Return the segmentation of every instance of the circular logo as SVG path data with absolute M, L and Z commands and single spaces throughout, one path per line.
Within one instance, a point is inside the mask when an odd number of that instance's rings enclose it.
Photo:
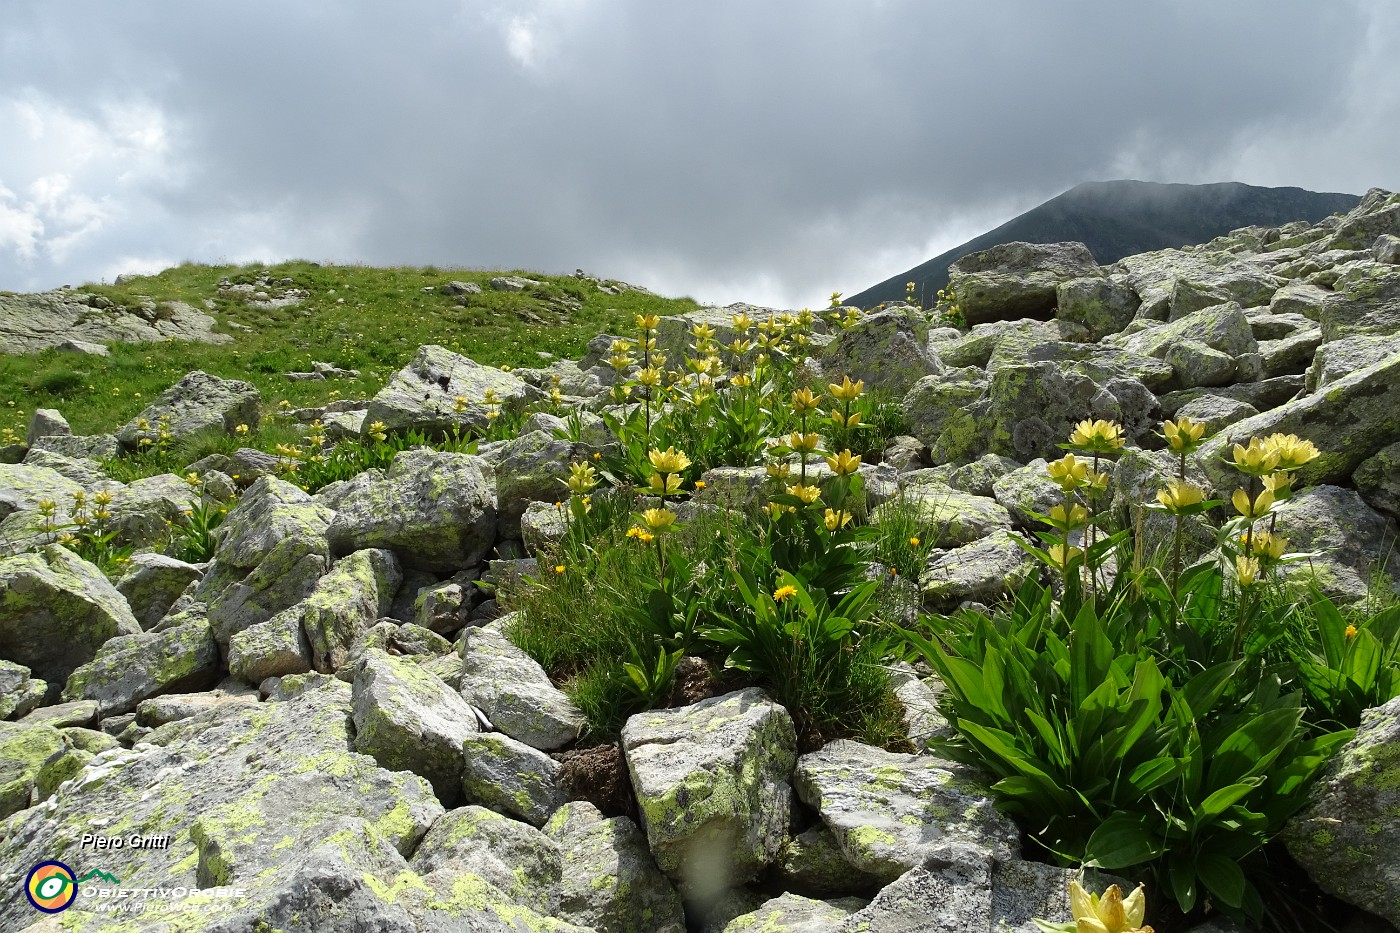
M 48 861 L 37 864 L 30 872 L 26 880 L 25 891 L 28 900 L 35 909 L 47 913 L 58 913 L 69 907 L 76 898 L 78 891 L 73 871 L 66 864 L 56 861 Z

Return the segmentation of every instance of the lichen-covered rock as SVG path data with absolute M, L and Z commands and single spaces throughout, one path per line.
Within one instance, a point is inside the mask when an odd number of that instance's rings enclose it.
M 462 570 L 476 564 L 485 556 L 495 538 L 496 512 L 490 484 L 482 472 L 478 458 L 470 455 L 419 449 L 400 452 L 382 476 L 364 472 L 348 482 L 340 496 L 338 510 L 327 532 L 336 554 L 366 548 L 387 548 L 395 551 L 405 567 L 437 572 Z
M 781 880 L 784 887 L 800 889 L 819 896 L 828 897 L 852 894 L 868 894 L 881 887 L 881 880 L 878 876 L 856 869 L 846 858 L 832 831 L 825 824 L 819 823 L 791 839 L 783 850 L 773 868 L 774 877 Z
M 59 789 L 51 800 L 10 822 L 0 844 L 0 882 L 12 890 L 29 866 L 43 860 L 82 861 L 82 833 L 169 835 L 165 849 L 127 847 L 107 853 L 102 868 L 121 879 L 138 878 L 147 886 L 243 887 L 256 902 L 271 896 L 271 889 L 302 866 L 317 847 L 335 843 L 341 819 L 370 830 L 392 850 L 410 853 L 442 810 L 420 777 L 381 770 L 370 758 L 351 752 L 349 689 L 319 689 L 287 702 L 224 706 L 154 730 L 137 750 L 109 752 Z M 31 922 L 34 915 L 27 902 L 8 899 L 0 903 L 0 929 L 15 929 Z M 367 865 L 342 866 L 342 886 L 361 882 Z M 64 922 L 81 923 L 87 908 L 80 898 Z M 287 929 L 335 929 L 337 923 L 317 927 L 308 918 Z M 393 877 L 372 876 L 371 886 L 391 887 Z M 201 912 L 195 926 L 206 929 L 210 916 Z M 232 928 L 252 931 L 251 924 Z
M 68 479 L 85 488 L 89 488 L 97 484 L 108 480 L 99 463 L 91 459 L 70 457 L 44 449 L 31 447 L 22 460 L 23 465 L 51 469 Z
M 384 768 L 410 771 L 429 780 L 440 801 L 451 805 L 459 800 L 463 773 L 462 742 L 479 731 L 477 720 L 469 705 L 439 679 L 412 661 L 399 659 L 373 650 L 356 667 L 352 691 L 353 713 L 356 733 L 354 749 L 371 756 Z
M 191 582 L 203 578 L 205 568 L 156 553 L 144 553 L 133 556 L 126 571 L 116 585 L 117 590 L 125 597 L 133 614 L 143 629 L 150 629 L 163 618 L 177 598 L 184 592 Z
M 156 439 L 155 432 L 161 416 L 168 416 L 171 436 L 177 441 L 203 430 L 214 429 L 230 433 L 240 424 L 246 424 L 254 430 L 258 427 L 260 415 L 260 394 L 254 385 L 240 380 L 227 380 L 199 371 L 192 371 L 165 391 L 138 415 L 116 432 L 117 439 L 127 449 L 135 450 L 142 438 Z M 142 419 L 147 423 L 144 430 L 140 425 Z
M 1259 352 L 1262 358 L 1265 375 L 1269 377 L 1287 374 L 1302 374 L 1307 372 L 1311 365 L 1316 351 L 1321 343 L 1321 330 L 1313 329 L 1299 332 L 1276 340 L 1260 340 L 1259 345 Z
M 794 728 L 789 714 L 754 687 L 677 709 L 654 710 L 631 716 L 622 730 L 622 746 L 650 848 L 660 868 L 680 886 L 686 895 L 705 900 L 725 888 L 748 881 L 774 860 L 788 838 L 792 791 L 788 783 L 797 748 Z
M 975 459 L 987 452 L 984 426 L 985 406 L 978 406 L 989 388 L 986 374 L 976 367 L 969 366 L 919 380 L 905 396 L 901 404 L 902 412 L 911 434 L 927 447 L 934 462 L 963 462 Z
M 214 690 L 203 692 L 169 694 L 145 700 L 137 705 L 136 723 L 142 727 L 153 728 L 192 717 L 209 710 L 233 704 L 256 704 L 260 698 L 256 690 L 226 681 Z
M 1400 925 L 1400 865 L 1392 856 L 1400 845 L 1400 714 L 1400 697 L 1365 713 L 1353 739 L 1337 752 L 1313 791 L 1311 804 L 1286 825 L 1282 836 L 1291 856 L 1305 869 L 1312 880 L 1326 892 Z
M 31 446 L 31 453 L 35 451 L 49 452 L 80 461 L 89 460 L 97 462 L 117 456 L 120 452 L 120 446 L 113 434 L 96 434 L 81 436 L 70 436 L 52 435 L 36 438 Z
M 969 463 L 959 465 L 945 464 L 904 474 L 900 479 L 907 485 L 930 480 L 976 496 L 994 497 L 994 485 L 999 479 L 1020 468 L 1021 464 L 1009 458 L 993 454 L 987 454 Z
M 379 651 L 414 662 L 426 670 L 430 662 L 437 660 L 454 660 L 457 664 L 457 673 L 460 678 L 460 659 L 452 643 L 436 633 L 414 623 L 398 624 L 391 619 L 382 619 L 370 628 L 356 643 L 350 654 L 347 666 L 352 667 L 371 652 Z M 460 685 L 459 681 L 451 687 L 456 691 Z
M 1064 501 L 1064 495 L 1061 489 L 1046 473 L 1047 464 L 1045 458 L 1036 458 L 1025 465 L 1015 469 L 996 480 L 993 484 L 992 491 L 996 501 L 1005 508 L 1013 522 L 1019 527 L 1028 529 L 1043 528 L 1043 523 L 1032 514 L 1048 515 L 1050 509 Z
M 848 917 L 837 929 L 838 933 L 963 933 L 968 930 L 999 929 L 991 925 L 992 861 L 985 852 L 977 849 L 961 849 L 942 854 L 927 865 L 913 868 L 883 888 L 866 907 Z
M 73 493 L 81 491 L 83 487 L 54 470 L 34 465 L 0 463 L 0 520 L 15 512 L 34 510 L 42 499 L 48 499 L 65 506 L 70 502 Z
M 330 549 L 326 534 L 334 513 L 296 486 L 273 477 L 264 477 L 253 484 L 214 534 L 217 542 L 214 563 L 196 590 L 196 597 L 209 604 L 209 617 L 220 644 L 227 644 L 231 635 L 266 620 L 306 598 L 330 564 Z
M 542 752 L 500 733 L 478 733 L 463 740 L 463 791 L 466 802 L 475 803 L 524 820 L 537 827 L 544 825 L 558 808 L 567 802 L 567 796 L 559 782 L 560 764 Z
M 113 737 L 94 729 L 77 727 L 66 727 L 59 729 L 70 746 L 96 755 L 106 751 L 120 747 L 119 742 Z
M 952 737 L 954 730 L 939 709 L 939 698 L 944 685 L 934 675 L 921 679 L 909 664 L 902 662 L 890 669 L 890 682 L 896 698 L 904 708 L 904 718 L 907 738 L 915 748 L 925 748 L 934 740 Z
M 1397 525 L 1369 507 L 1354 490 L 1328 485 L 1306 488 L 1279 506 L 1276 533 L 1288 539 L 1290 551 L 1321 551 L 1319 555 L 1304 562 L 1283 565 L 1281 569 L 1286 579 L 1315 582 L 1325 595 L 1338 602 L 1353 602 L 1366 597 L 1372 571 L 1376 571 L 1394 594 L 1400 594 L 1400 558 L 1391 549 L 1397 538 Z
M 1358 466 L 1352 476 L 1353 482 L 1362 497 L 1370 506 L 1400 522 L 1400 440 L 1381 450 Z
M 0 660 L 0 720 L 24 718 L 41 703 L 47 691 L 47 683 L 32 677 L 28 667 L 6 660 Z
M 251 684 L 258 684 L 268 678 L 309 672 L 313 669 L 311 651 L 302 627 L 299 605 L 280 612 L 269 619 L 235 633 L 229 638 L 227 655 L 230 675 Z
M 1163 359 L 1172 366 L 1176 379 L 1176 384 L 1184 388 L 1222 386 L 1237 380 L 1237 360 L 1229 354 L 1213 349 L 1198 341 L 1188 339 L 1173 343 L 1165 352 Z
M 1259 414 L 1259 410 L 1248 402 L 1223 396 L 1206 394 L 1199 396 L 1183 405 L 1175 413 L 1174 418 L 1185 418 L 1206 425 L 1206 435 L 1212 435 L 1237 422 Z
M 383 549 L 370 548 L 357 551 L 341 559 L 319 580 L 311 593 L 299 606 L 302 627 L 310 648 L 313 668 L 324 673 L 335 672 L 346 662 L 352 649 L 379 617 L 386 616 L 402 578 L 398 561 L 393 552 Z
M 381 422 L 392 432 L 423 431 L 429 435 L 444 434 L 455 428 L 485 434 L 488 424 L 488 407 L 483 403 L 487 390 L 493 390 L 501 402 L 501 411 L 516 412 L 540 396 L 539 391 L 512 374 L 481 364 L 436 345 L 421 345 L 408 365 L 397 372 L 369 404 L 365 419 L 367 423 Z M 460 395 L 466 402 L 460 412 L 456 400 Z
M 967 600 L 990 604 L 1009 592 L 1014 592 L 1037 567 L 1036 561 L 1017 544 L 1018 537 L 1008 531 L 997 531 L 986 538 L 963 547 L 950 550 L 935 550 L 930 553 L 919 576 L 919 586 L 925 608 L 932 612 L 950 612 Z
M 540 914 L 572 919 L 559 912 L 562 857 L 559 844 L 538 829 L 479 806 L 469 805 L 446 813 L 433 824 L 417 849 L 410 863 L 413 869 L 423 875 L 446 869 L 479 876 L 505 893 L 513 903 L 521 904 Z
M 1350 263 L 1338 268 L 1340 273 L 1333 283 L 1334 297 L 1322 307 L 1319 322 L 1323 339 L 1330 341 L 1361 335 L 1395 336 L 1400 333 L 1400 268 L 1390 264 L 1363 261 Z
M 62 735 L 51 726 L 0 722 L 0 821 L 29 806 L 31 793 L 45 761 L 64 750 L 66 746 Z M 0 843 L 0 853 L 5 848 Z
M 557 501 L 545 502 L 535 501 L 528 504 L 520 519 L 521 538 L 527 552 L 533 556 L 551 548 L 563 539 L 568 529 L 567 515 Z
M 1002 366 L 992 375 L 987 392 L 989 403 L 985 425 L 989 451 L 1023 462 L 1039 457 L 1051 458 L 1061 455 L 1057 445 L 1063 443 L 1077 423 L 1086 418 L 1100 418 L 1117 421 L 1122 413 L 1116 398 L 1088 376 L 1069 370 L 1062 370 L 1050 361 Z
M 206 689 L 218 681 L 221 673 L 219 649 L 208 622 L 194 622 L 180 627 L 159 632 L 146 632 L 114 638 L 103 644 L 93 659 L 72 672 L 63 691 L 64 700 L 88 699 L 97 701 L 103 717 L 133 711 L 140 701 L 167 692 L 190 692 Z
M 800 800 L 817 810 L 853 866 L 889 880 L 953 848 L 971 847 L 1000 862 L 1017 856 L 1019 849 L 1019 832 L 1013 823 L 995 810 L 989 790 L 978 775 L 965 766 L 931 756 L 894 753 L 848 740 L 839 740 L 798 759 L 793 782 Z
M 538 431 L 520 435 L 506 444 L 497 463 L 495 474 L 499 536 L 517 538 L 521 536 L 521 518 L 530 503 L 535 501 L 554 502 L 569 499 L 569 490 L 565 484 L 571 463 L 591 458 L 592 448 L 566 440 L 557 439 L 547 432 Z
M 1057 288 L 1056 317 L 1061 320 L 1076 322 L 1086 327 L 1090 341 L 1096 341 L 1107 335 L 1121 331 L 1134 319 L 1141 304 L 1141 299 L 1123 275 L 1071 279 L 1060 283 Z
M 1261 412 L 1274 408 L 1302 395 L 1305 391 L 1304 378 L 1296 375 L 1286 375 L 1261 380 L 1253 383 L 1243 383 L 1219 388 L 1182 390 L 1165 393 L 1159 399 L 1162 418 L 1173 418 L 1183 406 L 1201 397 L 1219 397 L 1245 402 Z
M 1355 372 L 1400 356 L 1400 336 L 1358 335 L 1324 343 L 1315 351 L 1312 364 L 1306 374 L 1306 389 L 1310 392 L 1315 392 Z
M 95 759 L 96 755 L 79 749 L 66 748 L 47 759 L 41 767 L 35 781 L 35 802 L 42 802 L 52 797 L 61 784 L 79 775 L 87 765 Z
M 1117 341 L 1124 349 L 1163 359 L 1173 347 L 1184 341 L 1193 341 L 1233 358 L 1258 351 L 1258 344 L 1244 311 L 1238 303 L 1230 302 L 1204 308 L 1162 326 L 1151 328 Z
M 817 900 L 790 893 L 786 893 L 767 901 L 757 909 L 733 919 L 723 929 L 723 933 L 744 933 L 748 931 L 761 931 L 765 933 L 834 933 L 845 919 L 863 907 L 866 903 L 858 899 L 849 899 L 843 903 Z
M 1235 443 L 1247 443 L 1251 436 L 1263 437 L 1273 433 L 1293 434 L 1312 441 L 1322 454 L 1297 472 L 1296 486 L 1344 482 L 1363 461 L 1400 438 L 1400 408 L 1393 400 L 1400 397 L 1400 351 L 1389 359 L 1347 376 L 1314 393 L 1236 423 L 1210 439 L 1198 450 L 1198 458 L 1212 482 L 1221 488 L 1230 487 L 1237 474 L 1227 456 Z
M 878 525 L 894 510 L 910 510 L 917 514 L 919 523 L 925 530 L 925 540 L 934 548 L 954 548 L 980 540 L 998 530 L 1010 528 L 1011 521 L 1006 509 L 990 498 L 969 494 L 937 482 L 918 482 L 904 486 L 902 500 L 883 504 L 872 513 L 871 522 Z
M 49 545 L 36 552 L 0 560 L 0 657 L 26 666 L 34 676 L 48 683 L 46 698 L 54 700 L 74 669 L 92 660 L 101 646 L 114 636 L 135 634 L 142 631 L 123 597 L 97 568 L 59 545 Z
M 561 889 L 556 916 L 588 928 L 611 933 L 681 933 L 686 929 L 682 902 L 674 887 L 653 861 L 644 835 L 628 817 L 605 818 L 591 803 L 579 801 L 562 805 L 544 828 L 545 834 L 557 843 L 562 853 Z
M 462 666 L 461 695 L 466 701 L 481 709 L 495 727 L 514 739 L 537 749 L 554 750 L 577 738 L 586 723 L 584 715 L 551 681 L 539 664 L 514 645 L 496 627 L 466 628 L 462 634 Z
M 1103 274 L 1087 247 L 1077 242 L 1042 244 L 1012 242 L 962 257 L 949 267 L 949 284 L 956 292 L 959 304 L 967 321 L 972 324 L 995 320 L 1025 317 L 1047 317 L 1055 311 L 1058 285 L 1071 280 L 1099 276 Z
M 943 372 L 942 362 L 928 350 L 928 324 L 912 309 L 900 307 L 867 315 L 854 325 L 837 333 L 832 341 L 822 350 L 821 357 L 825 378 L 830 382 L 839 384 L 846 375 L 854 381 L 863 380 L 869 389 L 885 391 L 900 397 L 922 377 Z

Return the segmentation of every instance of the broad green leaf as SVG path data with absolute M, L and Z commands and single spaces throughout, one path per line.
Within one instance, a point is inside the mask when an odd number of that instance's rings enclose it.
M 1196 862 L 1197 873 L 1212 896 L 1228 907 L 1237 908 L 1242 906 L 1246 884 L 1245 876 L 1237 863 L 1228 857 L 1215 853 L 1206 853 L 1198 856 Z
M 1118 812 L 1105 819 L 1092 834 L 1086 847 L 1085 865 L 1109 870 L 1125 868 L 1145 863 L 1163 855 L 1166 849 L 1161 837 L 1160 822 L 1144 815 Z
M 1264 781 L 1257 777 L 1251 780 L 1222 787 L 1209 795 L 1195 810 L 1196 818 L 1203 823 L 1223 813 L 1232 805 L 1250 794 Z
M 1188 853 L 1183 851 L 1173 854 L 1168 861 L 1168 871 L 1173 893 L 1179 907 L 1184 913 L 1188 913 L 1194 908 L 1198 895 L 1196 866 Z
M 1129 778 L 1129 782 L 1140 794 L 1144 795 L 1176 779 L 1181 769 L 1180 761 L 1170 758 L 1156 758 L 1143 763 L 1134 769 Z
M 1208 773 L 1211 785 L 1220 787 L 1236 783 L 1249 776 L 1265 772 L 1297 732 L 1302 713 L 1301 709 L 1281 708 L 1267 711 L 1255 717 L 1225 738 L 1210 754 L 1211 758 Z
M 1203 718 L 1210 712 L 1229 684 L 1230 680 L 1243 664 L 1243 660 L 1223 662 L 1201 672 L 1192 677 L 1183 688 L 1182 694 L 1194 717 Z

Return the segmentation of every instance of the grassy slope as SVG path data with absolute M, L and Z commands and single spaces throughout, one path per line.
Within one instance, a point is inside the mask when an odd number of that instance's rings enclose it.
M 681 313 L 698 307 L 690 298 L 666 299 L 635 292 L 608 295 L 588 281 L 516 271 L 544 283 L 532 292 L 496 292 L 487 283 L 500 272 L 437 269 L 322 265 L 297 261 L 273 265 L 217 266 L 189 264 L 115 285 L 86 285 L 80 290 L 107 296 L 119 304 L 135 305 L 141 295 L 161 301 L 183 301 L 200 309 L 211 299 L 219 330 L 235 335 L 235 343 L 219 346 L 178 342 L 112 346 L 109 359 L 54 352 L 0 356 L 0 428 L 10 427 L 23 437 L 33 408 L 59 408 L 78 433 L 110 431 L 139 413 L 155 396 L 194 368 L 255 383 L 269 409 L 285 398 L 295 406 L 322 404 L 333 390 L 343 398 L 370 398 L 421 344 L 438 343 L 489 365 L 542 366 L 541 350 L 563 359 L 578 359 L 590 338 L 602 333 L 631 333 L 637 312 Z M 287 277 L 312 295 L 299 305 L 268 310 L 219 293 L 219 279 L 250 283 L 262 274 L 275 281 Z M 312 359 L 362 371 L 359 380 L 292 382 L 279 373 L 309 369 Z M 463 307 L 436 287 L 453 280 L 480 283 L 484 289 Z M 582 304 L 576 311 L 563 306 L 570 298 Z M 231 322 L 254 328 L 250 332 L 228 327 Z

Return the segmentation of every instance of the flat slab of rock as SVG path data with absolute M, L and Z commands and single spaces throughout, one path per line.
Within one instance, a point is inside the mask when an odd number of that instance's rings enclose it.
M 170 302 L 163 313 L 146 313 L 133 309 L 101 303 L 108 300 L 80 292 L 62 289 L 41 293 L 0 296 L 0 340 L 9 352 L 29 353 L 53 347 L 72 349 L 79 352 L 107 354 L 105 344 L 112 342 L 159 342 L 168 339 L 221 344 L 233 342 L 233 336 L 213 332 L 214 318 L 182 302 Z
M 131 751 L 114 750 L 57 791 L 51 801 L 10 823 L 0 845 L 5 886 L 22 882 L 11 874 L 45 859 L 82 863 L 82 833 L 169 835 L 168 847 L 160 849 L 123 848 L 108 853 L 102 867 L 120 879 L 137 878 L 150 885 L 200 887 L 232 885 L 261 893 L 334 835 L 347 817 L 401 853 L 410 852 L 443 811 L 424 780 L 412 774 L 382 771 L 370 758 L 351 752 L 350 689 L 341 683 L 280 703 L 226 706 L 162 727 L 149 735 L 148 744 Z M 0 929 L 19 929 L 34 921 L 29 904 L 9 898 L 0 903 Z M 377 879 L 388 886 L 393 876 Z
M 988 789 L 974 772 L 962 765 L 926 755 L 899 754 L 847 740 L 839 740 L 798 759 L 793 781 L 800 800 L 816 809 L 852 865 L 890 881 L 944 852 L 962 848 L 984 853 L 988 859 L 1004 861 L 1017 856 L 1019 849 L 1019 829 L 995 809 Z
M 87 699 L 97 701 L 102 716 L 117 715 L 133 711 L 141 701 L 164 693 L 201 691 L 217 682 L 221 672 L 219 649 L 208 623 L 198 621 L 161 632 L 142 633 L 114 638 L 105 643 L 93 660 L 76 669 L 68 678 L 63 694 L 65 700 Z
M 511 737 L 532 747 L 548 751 L 558 748 L 577 738 L 587 721 L 582 713 L 550 680 L 538 663 L 513 644 L 496 627 L 466 628 L 462 635 L 461 695 L 466 701 L 482 710 L 495 727 Z
M 770 933 L 834 933 L 845 919 L 865 906 L 865 901 L 856 898 L 846 899 L 842 902 L 822 901 L 790 893 L 786 893 L 769 900 L 756 910 L 737 917 L 723 928 L 723 933 L 741 933 L 755 929 Z
M 796 738 L 790 714 L 754 687 L 677 709 L 647 711 L 629 718 L 622 732 L 622 746 L 652 853 L 661 869 L 681 886 L 687 896 L 708 897 L 727 887 L 745 883 L 776 858 L 788 838 L 793 791 L 788 782 L 796 756 Z

